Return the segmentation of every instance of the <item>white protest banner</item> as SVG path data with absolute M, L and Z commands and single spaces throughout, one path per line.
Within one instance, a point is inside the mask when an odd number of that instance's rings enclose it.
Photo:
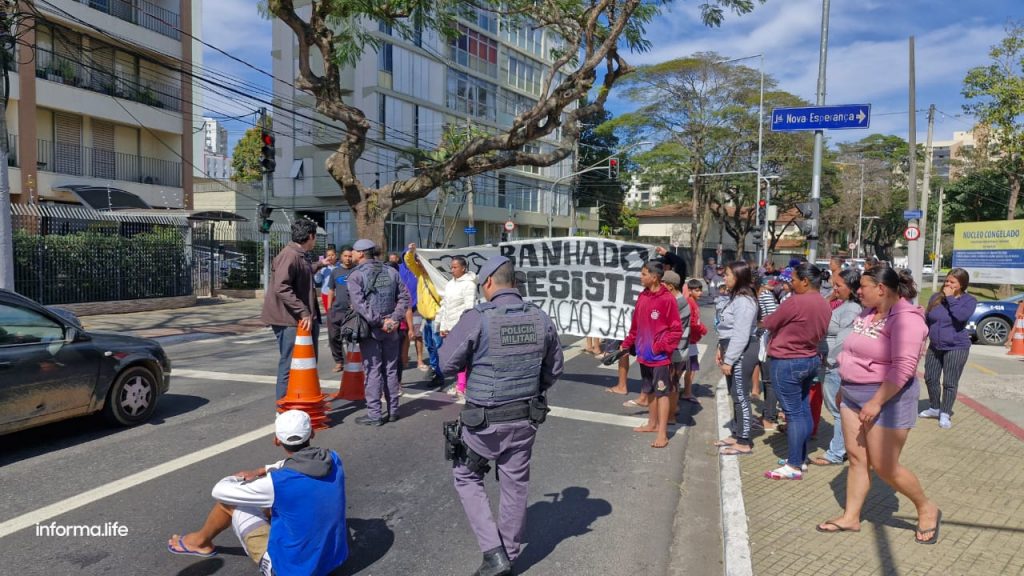
M 417 249 L 417 254 L 438 290 L 442 290 L 447 280 L 438 269 L 449 275 L 451 258 L 455 256 L 466 257 L 469 271 L 478 272 L 489 257 L 499 254 L 508 257 L 515 266 L 520 291 L 527 300 L 537 305 L 549 315 L 562 334 L 617 339 L 622 339 L 626 336 L 637 297 L 642 290 L 639 279 L 640 268 L 653 254 L 653 246 L 596 238 L 571 237 L 524 240 L 499 244 L 446 249 Z

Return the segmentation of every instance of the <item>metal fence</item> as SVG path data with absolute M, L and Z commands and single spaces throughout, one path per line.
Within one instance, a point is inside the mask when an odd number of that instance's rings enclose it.
M 11 207 L 14 229 L 15 291 L 46 305 L 197 295 L 211 295 L 222 289 L 257 289 L 261 287 L 263 236 L 256 223 L 191 221 L 183 215 L 133 214 L 99 212 L 79 206 L 15 204 Z M 269 234 L 271 259 L 290 241 L 290 224 L 276 223 Z M 322 233 L 312 254 L 323 254 L 327 241 Z
M 193 295 L 192 269 L 188 221 L 181 217 L 133 216 L 101 213 L 83 208 L 52 205 L 16 205 L 12 207 L 14 241 L 15 289 L 20 293 L 46 305 Z
M 144 0 L 76 0 L 77 2 L 88 5 L 92 8 L 109 14 L 122 20 L 133 23 L 168 37 L 175 39 L 180 39 L 179 24 L 179 14 Z
M 37 166 L 39 170 L 72 175 L 133 182 L 174 187 L 181 187 L 181 164 L 176 162 L 106 150 L 39 139 L 37 143 Z

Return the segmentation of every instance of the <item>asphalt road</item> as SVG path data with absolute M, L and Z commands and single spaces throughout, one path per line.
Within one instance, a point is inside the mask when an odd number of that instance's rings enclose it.
M 64 574 L 250 575 L 254 568 L 229 530 L 216 540 L 221 554 L 209 560 L 172 555 L 164 549 L 168 535 L 198 529 L 211 506 L 210 489 L 222 476 L 276 461 L 284 454 L 272 444 L 273 384 L 277 354 L 269 331 L 253 334 L 166 344 L 175 374 L 152 422 L 132 429 L 110 428 L 97 418 L 77 419 L 4 437 L 0 461 L 0 572 L 22 576 Z M 668 450 L 650 449 L 651 436 L 631 432 L 643 414 L 622 407 L 623 397 L 603 391 L 614 383 L 615 370 L 601 367 L 568 339 L 566 374 L 548 396 L 556 410 L 541 428 L 534 453 L 525 550 L 516 565 L 522 574 L 668 574 L 670 565 L 677 507 L 711 517 L 717 514 L 717 499 L 698 496 L 700 503 L 680 503 L 688 426 L 675 430 Z M 318 434 L 315 443 L 338 451 L 346 468 L 351 557 L 338 574 L 470 574 L 481 558 L 452 486 L 450 467 L 442 458 L 441 424 L 456 417 L 459 407 L 447 395 L 426 391 L 422 382 L 408 385 L 400 422 L 373 429 L 353 424 L 362 407 L 342 401 L 333 404 L 333 427 Z M 99 525 L 114 521 L 127 528 L 126 536 L 63 537 L 40 535 L 38 526 Z M 713 400 L 706 398 L 703 412 L 691 410 L 683 420 L 713 428 Z M 321 377 L 335 381 L 325 343 L 321 343 Z M 407 380 L 423 380 L 422 371 L 406 370 Z M 488 483 L 496 506 L 496 484 L 490 476 Z M 637 368 L 633 366 L 631 387 L 638 387 Z M 693 528 L 714 533 L 715 526 Z M 714 549 L 701 552 L 717 559 Z

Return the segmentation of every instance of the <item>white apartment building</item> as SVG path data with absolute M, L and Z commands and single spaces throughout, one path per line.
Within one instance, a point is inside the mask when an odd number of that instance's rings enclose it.
M 204 133 L 204 150 L 215 155 L 228 156 L 228 131 L 220 122 L 212 118 L 203 117 Z
M 183 62 L 201 63 L 200 46 L 188 37 L 200 32 L 201 2 L 188 0 L 50 0 L 34 5 L 43 14 L 30 29 L 21 32 L 21 41 L 9 58 L 11 95 L 6 114 L 11 154 L 9 162 L 13 202 L 82 202 L 75 191 L 90 187 L 131 192 L 153 207 L 191 208 L 193 165 L 201 161 L 196 144 L 202 145 L 193 120 L 197 107 L 190 76 L 179 72 Z
M 933 168 L 935 176 L 947 180 L 955 180 L 958 175 L 958 169 L 954 161 L 960 158 L 961 153 L 966 153 L 975 147 L 975 137 L 973 129 L 966 131 L 954 131 L 952 139 L 933 142 Z
M 626 192 L 625 197 L 625 204 L 631 208 L 651 208 L 657 206 L 660 201 L 660 197 L 663 187 L 658 185 L 653 185 L 641 181 L 639 177 L 635 175 L 631 175 L 630 182 L 630 186 Z
M 356 65 L 342 71 L 342 86 L 350 91 L 349 102 L 365 112 L 373 126 L 367 151 L 356 167 L 360 176 L 372 186 L 413 175 L 410 160 L 398 151 L 410 147 L 431 150 L 438 147 L 445 125 L 472 126 L 489 131 L 509 126 L 516 115 L 539 99 L 542 76 L 550 64 L 550 51 L 559 40 L 548 31 L 520 25 L 513 27 L 493 13 L 479 11 L 476 20 L 460 22 L 461 37 L 449 42 L 430 30 L 407 42 L 382 25 L 370 25 L 384 43 L 377 53 L 366 52 Z M 312 97 L 289 86 L 297 75 L 297 53 L 294 35 L 281 21 L 274 21 L 273 38 L 275 102 L 285 103 L 274 115 L 279 157 L 274 178 L 274 202 L 285 207 L 290 205 L 323 224 L 331 242 L 342 244 L 354 239 L 356 231 L 338 186 L 325 170 L 325 162 L 340 141 L 341 128 L 314 112 Z M 495 242 L 502 238 L 502 225 L 511 218 L 517 225 L 513 238 L 567 235 L 570 225 L 570 187 L 574 160 L 570 158 L 548 168 L 520 167 L 473 177 L 474 237 L 464 231 L 468 223 L 463 184 L 453 185 L 454 195 L 445 208 L 445 225 L 455 233 L 435 235 L 432 243 L 460 245 Z M 398 250 L 410 241 L 425 244 L 438 191 L 425 198 L 398 208 L 389 217 L 386 234 L 389 248 Z M 597 219 L 579 218 L 579 228 L 597 231 Z M 536 150 L 553 148 L 554 137 L 531 145 Z

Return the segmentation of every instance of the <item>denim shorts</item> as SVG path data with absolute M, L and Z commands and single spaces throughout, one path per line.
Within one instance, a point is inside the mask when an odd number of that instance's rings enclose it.
M 918 401 L 920 393 L 920 386 L 917 378 L 914 379 L 883 405 L 876 422 L 880 426 L 892 429 L 910 429 L 915 426 L 918 413 Z M 879 389 L 880 384 L 855 384 L 843 380 L 840 387 L 841 393 L 841 406 L 846 406 L 856 412 L 860 411 L 861 406 L 869 401 Z

